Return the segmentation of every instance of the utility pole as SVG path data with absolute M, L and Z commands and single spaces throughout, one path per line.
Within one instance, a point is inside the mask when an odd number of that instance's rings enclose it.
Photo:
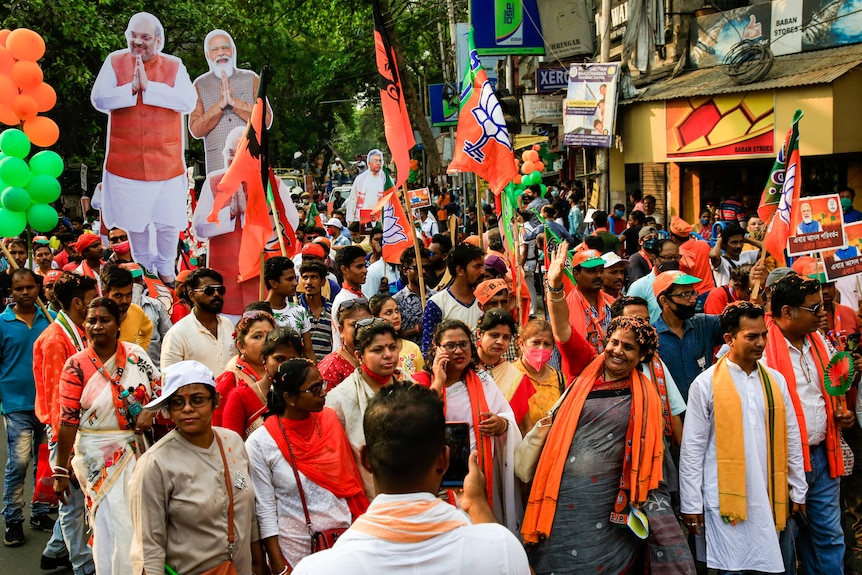
M 601 4 L 600 27 L 600 62 L 605 63 L 610 62 L 610 50 L 611 44 L 610 40 L 611 20 L 610 16 L 611 8 L 611 0 L 602 0 Z M 609 169 L 609 148 L 597 148 L 597 170 L 599 173 L 599 198 L 605 198 L 606 204 L 605 209 L 610 212 Z

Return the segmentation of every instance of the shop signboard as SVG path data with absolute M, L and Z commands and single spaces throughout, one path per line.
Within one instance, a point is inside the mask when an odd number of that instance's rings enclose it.
M 459 109 L 459 97 L 460 93 L 459 84 L 432 84 L 428 85 L 431 116 L 431 125 L 434 127 L 440 127 L 457 125 Z
M 474 41 L 478 55 L 545 55 L 545 49 L 537 4 L 537 0 L 470 0 L 471 22 L 482 22 L 483 26 L 474 26 Z
M 594 54 L 594 33 L 592 29 L 593 18 L 592 3 L 585 0 L 538 0 L 538 10 L 545 42 L 545 49 L 547 54 L 557 59 L 561 59 L 584 54 Z
M 666 156 L 669 161 L 697 160 L 707 158 L 774 157 L 774 94 L 768 90 L 672 100 L 665 103 L 666 141 Z
M 563 121 L 563 99 L 558 97 L 546 95 L 523 95 L 524 117 L 527 124 L 561 124 Z
M 791 234 L 788 239 L 788 253 L 791 257 L 806 254 L 815 254 L 823 251 L 840 249 L 846 247 L 843 214 L 838 193 L 821 196 L 807 197 L 794 201 L 791 209 L 790 228 Z
M 536 71 L 536 91 L 541 94 L 544 93 L 551 93 L 568 88 L 569 72 L 568 68 L 541 68 Z
M 569 74 L 569 81 L 566 98 L 563 106 L 564 142 L 565 146 L 592 147 L 610 147 L 613 139 L 616 111 L 619 64 L 589 64 L 572 64 Z

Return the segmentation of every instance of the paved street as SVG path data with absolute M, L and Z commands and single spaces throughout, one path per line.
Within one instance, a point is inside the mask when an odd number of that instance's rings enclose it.
M 33 479 L 32 474 L 28 474 L 28 479 L 25 489 L 25 522 L 24 529 L 26 540 L 24 546 L 12 548 L 0 545 L 0 572 L 4 575 L 31 575 L 39 573 L 63 575 L 72 573 L 72 569 L 60 569 L 52 572 L 40 571 L 39 566 L 40 558 L 45 545 L 51 534 L 29 529 L 29 503 L 33 488 Z M 6 443 L 5 426 L 0 422 L 0 460 L 5 470 L 6 456 Z M 0 474 L 0 486 L 3 486 L 3 474 Z

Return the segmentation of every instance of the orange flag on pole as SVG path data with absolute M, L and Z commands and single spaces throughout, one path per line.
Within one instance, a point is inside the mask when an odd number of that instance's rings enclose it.
M 401 253 L 408 249 L 413 249 L 414 245 L 410 236 L 411 228 L 398 194 L 397 188 L 394 187 L 388 172 L 386 172 L 386 190 L 383 197 L 372 210 L 372 214 L 382 210 L 383 250 L 382 257 L 387 263 L 400 264 Z
M 462 85 L 458 123 L 456 132 L 457 138 L 454 156 L 447 170 L 449 174 L 461 172 L 472 172 L 488 181 L 492 191 L 497 194 L 519 174 L 515 164 L 511 138 L 506 127 L 502 109 L 492 90 L 485 71 L 482 66 L 475 48 L 471 29 L 469 40 L 470 53 L 468 66 Z
M 378 69 L 378 78 L 384 122 L 385 137 L 397 171 L 394 187 L 398 188 L 407 180 L 410 170 L 410 151 L 416 144 L 404 97 L 400 75 L 395 54 L 386 31 L 378 0 L 373 0 L 374 32 L 376 61 Z

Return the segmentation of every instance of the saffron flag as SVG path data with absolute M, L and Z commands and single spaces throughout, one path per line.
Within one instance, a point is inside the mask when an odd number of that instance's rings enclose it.
M 267 199 L 271 206 L 274 206 L 279 218 L 278 224 L 281 229 L 281 239 L 284 243 L 284 252 L 281 247 L 277 232 L 273 233 L 266 245 L 265 250 L 267 257 L 274 255 L 283 255 L 291 258 L 300 252 L 301 247 L 295 235 L 295 230 L 299 223 L 299 216 L 295 206 L 289 196 L 286 186 L 274 173 L 270 167 L 267 191 Z M 274 193 L 275 189 L 279 193 Z
M 793 118 L 791 127 L 779 152 L 758 209 L 758 215 L 767 225 L 767 230 L 763 244 L 765 251 L 777 259 L 779 266 L 786 266 L 784 253 L 790 234 L 791 209 L 800 196 L 801 172 L 801 160 L 799 152 L 799 131 L 798 124 L 803 115 L 802 110 L 797 110 Z
M 318 211 L 316 202 L 311 202 L 307 212 L 306 220 L 305 225 L 308 226 L 319 227 L 323 228 L 323 221 Z
M 398 188 L 406 181 L 410 173 L 410 150 L 416 145 L 410 120 L 408 115 L 399 71 L 394 50 L 388 36 L 378 1 L 372 0 L 373 7 L 375 50 L 382 109 L 384 118 L 385 137 L 397 171 L 394 187 Z
M 498 196 L 501 200 L 501 209 L 502 217 L 499 221 L 502 237 L 505 238 L 504 246 L 507 256 L 511 278 L 507 278 L 512 283 L 513 295 L 520 288 L 520 315 L 519 320 L 521 325 L 525 325 L 529 320 L 530 306 L 530 295 L 523 266 L 519 265 L 514 234 L 518 232 L 515 220 L 518 208 L 518 201 L 514 187 L 508 187 L 504 192 Z
M 488 181 L 491 189 L 496 194 L 500 194 L 504 187 L 518 175 L 511 138 L 506 127 L 502 109 L 494 94 L 475 48 L 472 30 L 469 39 L 470 56 L 468 65 L 462 85 L 458 123 L 456 132 L 457 138 L 454 156 L 447 170 L 449 174 L 461 172 L 472 172 Z
M 543 226 L 545 236 L 543 250 L 543 255 L 546 269 L 550 263 L 556 250 L 564 241 L 562 237 L 556 233 L 552 227 L 547 224 L 546 220 L 538 210 L 533 209 L 533 211 Z M 567 258 L 562 280 L 564 289 L 566 295 L 575 288 L 576 283 L 571 266 L 571 253 Z
M 387 263 L 399 264 L 402 251 L 414 248 L 413 240 L 410 236 L 411 229 L 396 188 L 393 183 L 388 172 L 385 172 L 386 178 L 386 191 L 381 199 L 371 212 L 376 213 L 382 210 L 383 250 L 382 257 Z

